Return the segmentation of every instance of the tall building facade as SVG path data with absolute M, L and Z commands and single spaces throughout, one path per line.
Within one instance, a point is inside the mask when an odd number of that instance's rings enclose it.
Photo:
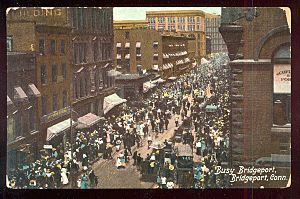
M 150 29 L 154 29 L 160 31 L 178 32 L 183 35 L 188 35 L 195 38 L 196 43 L 195 48 L 195 54 L 197 59 L 204 57 L 206 54 L 206 48 L 205 25 L 205 13 L 199 10 L 175 10 L 171 11 L 152 11 L 146 12 L 146 19 L 148 23 Z
M 72 53 L 72 67 L 73 71 L 72 88 L 72 105 L 75 111 L 81 116 L 90 112 L 99 115 L 103 115 L 103 101 L 105 96 L 115 93 L 115 77 L 111 75 L 109 71 L 112 69 L 113 49 L 113 8 L 101 7 L 103 8 L 69 8 L 69 17 L 72 28 L 71 39 L 73 52 Z
M 282 9 L 273 7 L 275 8 L 222 8 L 222 24 L 220 31 L 227 45 L 229 56 L 231 60 L 230 65 L 232 73 L 232 92 L 231 96 L 232 106 L 231 110 L 232 116 L 231 149 L 232 147 L 232 165 L 238 165 L 252 163 L 259 158 L 264 157 L 269 157 L 273 154 L 280 155 L 285 154 L 290 156 L 291 132 L 291 54 L 290 50 L 291 44 L 291 36 L 288 25 L 286 15 Z M 287 182 L 282 181 L 279 186 L 285 186 Z M 235 20 L 235 24 L 231 23 Z
M 226 44 L 225 44 L 223 39 L 219 31 L 219 28 L 221 24 L 221 16 L 219 15 L 207 13 L 205 15 L 205 32 L 206 36 L 210 36 L 211 40 L 211 53 L 227 52 Z
M 71 47 L 70 35 L 71 29 L 67 22 L 67 12 L 66 8 L 43 9 L 39 8 L 21 8 L 14 10 L 10 10 L 7 16 L 7 35 L 11 41 L 13 51 L 19 51 L 32 52 L 35 56 L 36 87 L 40 91 L 41 96 L 37 101 L 38 120 L 40 124 L 40 129 L 44 138 L 42 143 L 40 141 L 41 146 L 46 140 L 46 134 L 47 128 L 68 118 L 70 99 L 71 67 L 71 54 L 69 50 Z
M 38 143 L 42 140 L 39 131 L 39 119 L 37 109 L 37 102 L 41 95 L 39 91 L 36 87 L 36 77 L 35 54 L 30 52 L 12 52 L 13 46 L 9 39 L 9 47 L 7 55 L 7 152 L 8 156 L 7 167 L 9 169 L 14 169 L 21 163 L 25 161 L 30 161 L 30 158 L 34 160 L 37 156 Z

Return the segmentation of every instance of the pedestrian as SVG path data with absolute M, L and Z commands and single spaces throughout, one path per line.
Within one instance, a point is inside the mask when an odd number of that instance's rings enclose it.
M 168 130 L 169 121 L 168 118 L 166 118 L 165 123 L 165 129 Z
M 125 164 L 126 163 L 128 162 L 128 152 L 126 148 L 124 151 Z
M 137 155 L 138 157 L 137 152 L 136 150 L 133 154 L 133 158 L 134 162 L 133 165 L 135 166 L 137 162 Z
M 140 170 L 141 170 L 141 164 L 143 161 L 143 157 L 142 159 L 140 152 L 137 157 L 137 161 L 136 159 L 137 163 L 137 169 Z
M 179 119 L 177 115 L 175 118 L 175 126 L 178 127 Z
M 148 145 L 148 149 L 150 149 L 150 145 L 152 144 L 152 136 L 150 135 L 149 134 L 147 139 Z

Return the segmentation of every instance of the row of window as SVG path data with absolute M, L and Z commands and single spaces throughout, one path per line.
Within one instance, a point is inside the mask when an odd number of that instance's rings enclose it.
M 110 60 L 111 58 L 112 53 L 111 52 L 111 43 L 107 43 L 107 42 L 104 43 L 100 41 L 98 42 L 94 42 L 92 47 L 93 55 L 93 61 L 95 62 L 105 60 Z M 87 43 L 74 43 L 73 59 L 75 64 L 86 63 L 88 62 L 87 58 L 89 50 L 88 52 L 88 49 L 89 47 Z
M 99 91 L 106 88 L 110 87 L 114 87 L 115 83 L 114 77 L 108 76 L 107 71 L 108 70 L 100 69 L 100 68 L 93 71 L 92 70 L 92 74 L 87 73 L 83 76 L 79 76 L 78 79 L 74 79 L 73 82 L 73 94 L 74 94 L 73 98 L 78 99 L 83 98 L 81 97 L 89 96 L 92 88 L 92 84 L 94 85 L 96 90 L 94 91 Z
M 180 23 L 185 23 L 185 19 L 186 17 L 167 17 L 168 20 L 168 23 L 174 23 L 176 22 L 176 18 L 177 18 L 177 22 Z M 194 16 L 191 16 L 187 17 L 187 19 L 188 23 L 195 23 L 195 18 Z M 155 23 L 156 23 L 156 18 L 154 17 L 148 17 L 148 23 L 152 24 Z M 157 20 L 158 18 L 158 23 L 165 23 L 165 19 L 166 17 L 158 17 Z M 201 22 L 201 21 L 200 17 L 196 17 L 196 22 L 200 24 Z
M 65 40 L 59 40 L 58 42 L 54 39 L 49 40 L 49 47 L 50 48 L 46 49 L 46 44 L 45 39 L 39 39 L 39 52 L 41 55 L 45 55 L 46 52 L 48 52 L 52 55 L 54 55 L 58 52 L 58 48 L 61 54 L 65 54 L 66 45 Z M 58 47 L 58 43 L 59 41 L 59 45 Z
M 47 84 L 49 80 L 48 79 L 47 66 L 44 64 L 42 64 L 41 67 L 41 83 L 43 84 Z M 55 64 L 54 63 L 51 67 L 51 74 L 52 81 L 53 83 L 57 82 L 58 78 L 58 66 Z M 66 79 L 67 77 L 67 65 L 64 63 L 62 63 L 61 66 L 61 78 Z
M 211 33 L 215 32 L 219 33 L 219 27 L 206 27 L 205 31 L 206 29 L 206 33 Z
M 197 24 L 196 26 L 192 24 L 189 24 L 188 27 L 188 31 L 191 31 L 200 30 L 200 24 Z M 185 31 L 186 29 L 185 30 L 186 26 L 183 24 L 178 24 L 178 30 L 180 30 Z M 168 31 L 172 31 L 176 30 L 175 26 L 173 25 L 168 25 Z M 164 25 L 160 25 L 159 27 L 158 25 L 158 30 L 161 31 L 165 30 L 165 26 Z M 155 29 L 155 26 L 151 26 L 150 24 L 149 29 Z
M 59 101 L 59 97 L 58 93 L 53 94 L 52 97 L 52 107 L 51 111 L 47 105 L 48 103 L 49 105 L 49 97 L 47 96 L 42 96 L 41 101 L 42 99 L 42 115 L 46 115 L 51 112 L 57 111 L 68 106 L 68 93 L 65 89 L 62 93 L 62 106 L 60 106 Z
M 90 29 L 100 31 L 106 34 L 108 34 L 112 32 L 112 10 L 110 9 L 88 8 L 71 8 L 72 19 L 72 23 L 73 27 L 77 30 L 86 30 Z
M 34 104 L 32 104 L 30 108 L 25 110 L 23 114 L 22 113 L 22 112 L 18 110 L 13 116 L 9 116 L 7 119 L 7 137 L 8 143 L 14 140 L 19 137 L 25 137 L 25 135 L 24 134 L 37 130 L 36 111 Z M 27 117 L 27 121 L 25 120 Z

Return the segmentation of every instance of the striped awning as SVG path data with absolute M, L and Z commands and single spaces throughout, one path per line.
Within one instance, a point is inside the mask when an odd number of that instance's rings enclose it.
M 13 103 L 9 97 L 8 95 L 7 97 L 7 105 L 12 105 Z
M 34 84 L 30 84 L 28 85 L 29 89 L 28 93 L 31 95 L 35 96 L 36 97 L 41 97 L 41 95 L 39 91 Z
M 14 99 L 19 100 L 24 100 L 28 99 L 28 97 L 24 91 L 21 87 L 15 87 L 15 94 Z

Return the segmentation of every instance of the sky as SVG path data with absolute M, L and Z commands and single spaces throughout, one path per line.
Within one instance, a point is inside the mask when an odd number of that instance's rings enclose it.
M 221 7 L 114 7 L 113 12 L 113 19 L 116 20 L 145 20 L 146 18 L 146 11 L 152 11 L 171 10 L 201 10 L 205 12 L 212 13 L 221 14 Z

